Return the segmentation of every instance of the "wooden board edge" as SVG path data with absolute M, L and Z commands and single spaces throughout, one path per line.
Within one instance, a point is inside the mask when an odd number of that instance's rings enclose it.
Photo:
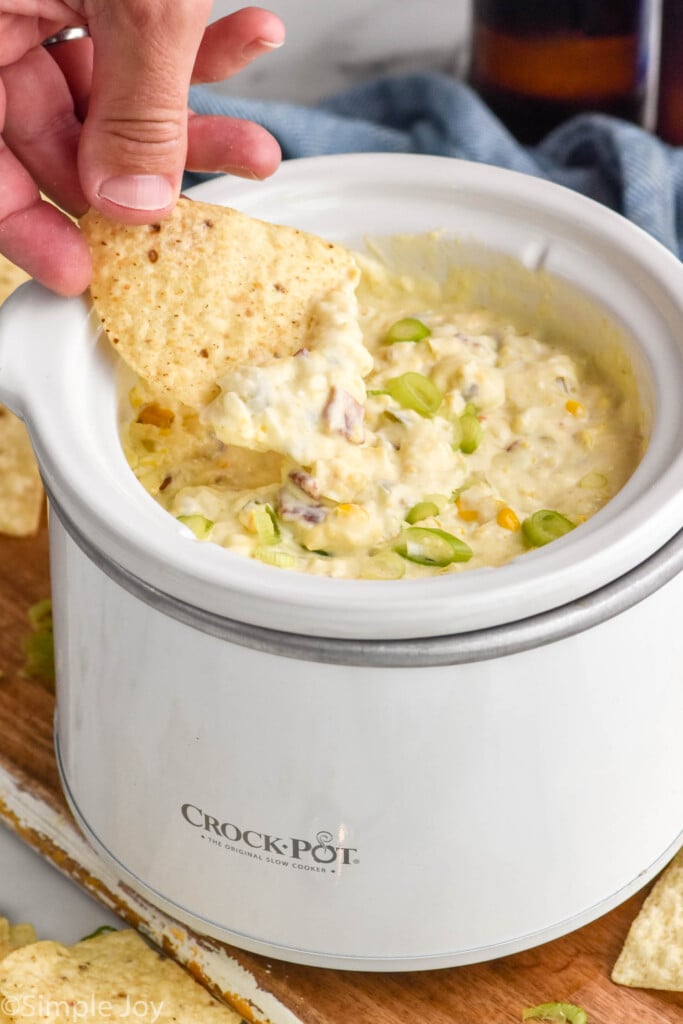
M 63 874 L 137 930 L 191 973 L 193 977 L 216 996 L 226 1002 L 252 1024 L 305 1024 L 302 1020 L 272 994 L 260 987 L 255 977 L 231 955 L 230 949 L 217 941 L 199 935 L 154 907 L 135 891 L 90 847 L 63 805 L 49 790 L 44 788 L 0 756 L 0 820 Z

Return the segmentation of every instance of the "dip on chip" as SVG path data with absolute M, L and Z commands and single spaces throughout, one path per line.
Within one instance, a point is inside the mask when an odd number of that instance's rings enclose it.
M 121 930 L 93 936 L 70 947 L 51 941 L 41 941 L 17 950 L 0 962 L 0 1000 L 4 997 L 4 1006 L 10 1009 L 5 1019 L 16 1024 L 56 1024 L 69 1021 L 134 1020 L 151 1024 L 166 1024 L 170 1022 L 239 1024 L 241 1017 L 233 1010 L 217 1001 L 177 964 L 150 948 L 136 932 Z
M 611 976 L 613 981 L 624 986 L 683 992 L 683 850 L 681 850 L 657 881 L 631 926 L 622 950 L 616 962 Z
M 92 250 L 93 265 L 92 295 L 94 306 L 110 339 L 125 362 L 157 391 L 169 393 L 193 406 L 209 396 L 217 377 L 242 364 L 259 365 L 275 357 L 290 356 L 304 346 L 314 326 L 317 301 L 349 279 L 357 281 L 359 273 L 353 258 L 345 249 L 293 228 L 277 226 L 248 217 L 237 210 L 181 199 L 169 218 L 155 225 L 125 226 L 113 223 L 91 209 L 79 222 Z

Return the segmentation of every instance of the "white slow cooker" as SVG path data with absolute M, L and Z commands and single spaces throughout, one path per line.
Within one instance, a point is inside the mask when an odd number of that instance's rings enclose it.
M 626 487 L 594 518 L 561 540 L 495 570 L 473 570 L 428 580 L 379 582 L 324 579 L 273 568 L 192 539 L 137 483 L 124 460 L 117 434 L 116 358 L 94 328 L 86 300 L 61 300 L 32 283 L 18 290 L 0 313 L 0 398 L 29 425 L 48 493 L 58 682 L 57 749 L 64 787 L 75 816 L 95 847 L 148 899 L 199 931 L 271 957 L 327 967 L 394 971 L 466 964 L 530 947 L 578 927 L 623 901 L 655 875 L 683 841 L 683 630 L 680 626 L 683 586 L 683 270 L 671 254 L 624 219 L 565 189 L 518 174 L 443 158 L 371 154 L 301 160 L 287 164 L 266 184 L 216 178 L 193 194 L 359 247 L 364 237 L 440 229 L 501 269 L 512 256 L 527 268 L 528 288 L 518 299 L 533 306 L 535 270 L 542 267 L 558 280 L 557 301 L 567 321 L 584 317 L 577 294 L 622 331 L 651 427 L 647 454 Z

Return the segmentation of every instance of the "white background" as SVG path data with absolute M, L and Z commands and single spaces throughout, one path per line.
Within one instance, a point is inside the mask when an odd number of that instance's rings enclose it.
M 233 80 L 219 88 L 235 95 L 309 103 L 342 89 L 380 75 L 419 70 L 441 71 L 450 74 L 462 70 L 464 43 L 469 28 L 470 0 L 316 0 L 275 0 L 261 4 L 279 15 L 287 28 L 287 41 L 281 50 L 262 57 Z M 213 18 L 232 12 L 239 6 L 226 0 L 216 0 L 213 9 Z

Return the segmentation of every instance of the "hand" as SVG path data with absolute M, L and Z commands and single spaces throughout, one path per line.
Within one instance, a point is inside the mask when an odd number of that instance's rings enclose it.
M 90 257 L 81 233 L 71 220 L 40 197 L 40 190 L 75 217 L 91 206 L 124 223 L 150 223 L 170 213 L 178 197 L 183 169 L 226 172 L 254 178 L 267 177 L 281 161 L 278 144 L 264 129 L 247 121 L 195 115 L 186 108 L 190 82 L 216 81 L 235 74 L 257 56 L 279 46 L 285 39 L 280 18 L 259 8 L 245 8 L 205 28 L 212 0 L 0 0 L 0 252 L 47 286 L 64 295 L 79 294 L 90 280 Z M 88 25 L 91 37 L 42 48 L 41 41 L 66 26 Z

